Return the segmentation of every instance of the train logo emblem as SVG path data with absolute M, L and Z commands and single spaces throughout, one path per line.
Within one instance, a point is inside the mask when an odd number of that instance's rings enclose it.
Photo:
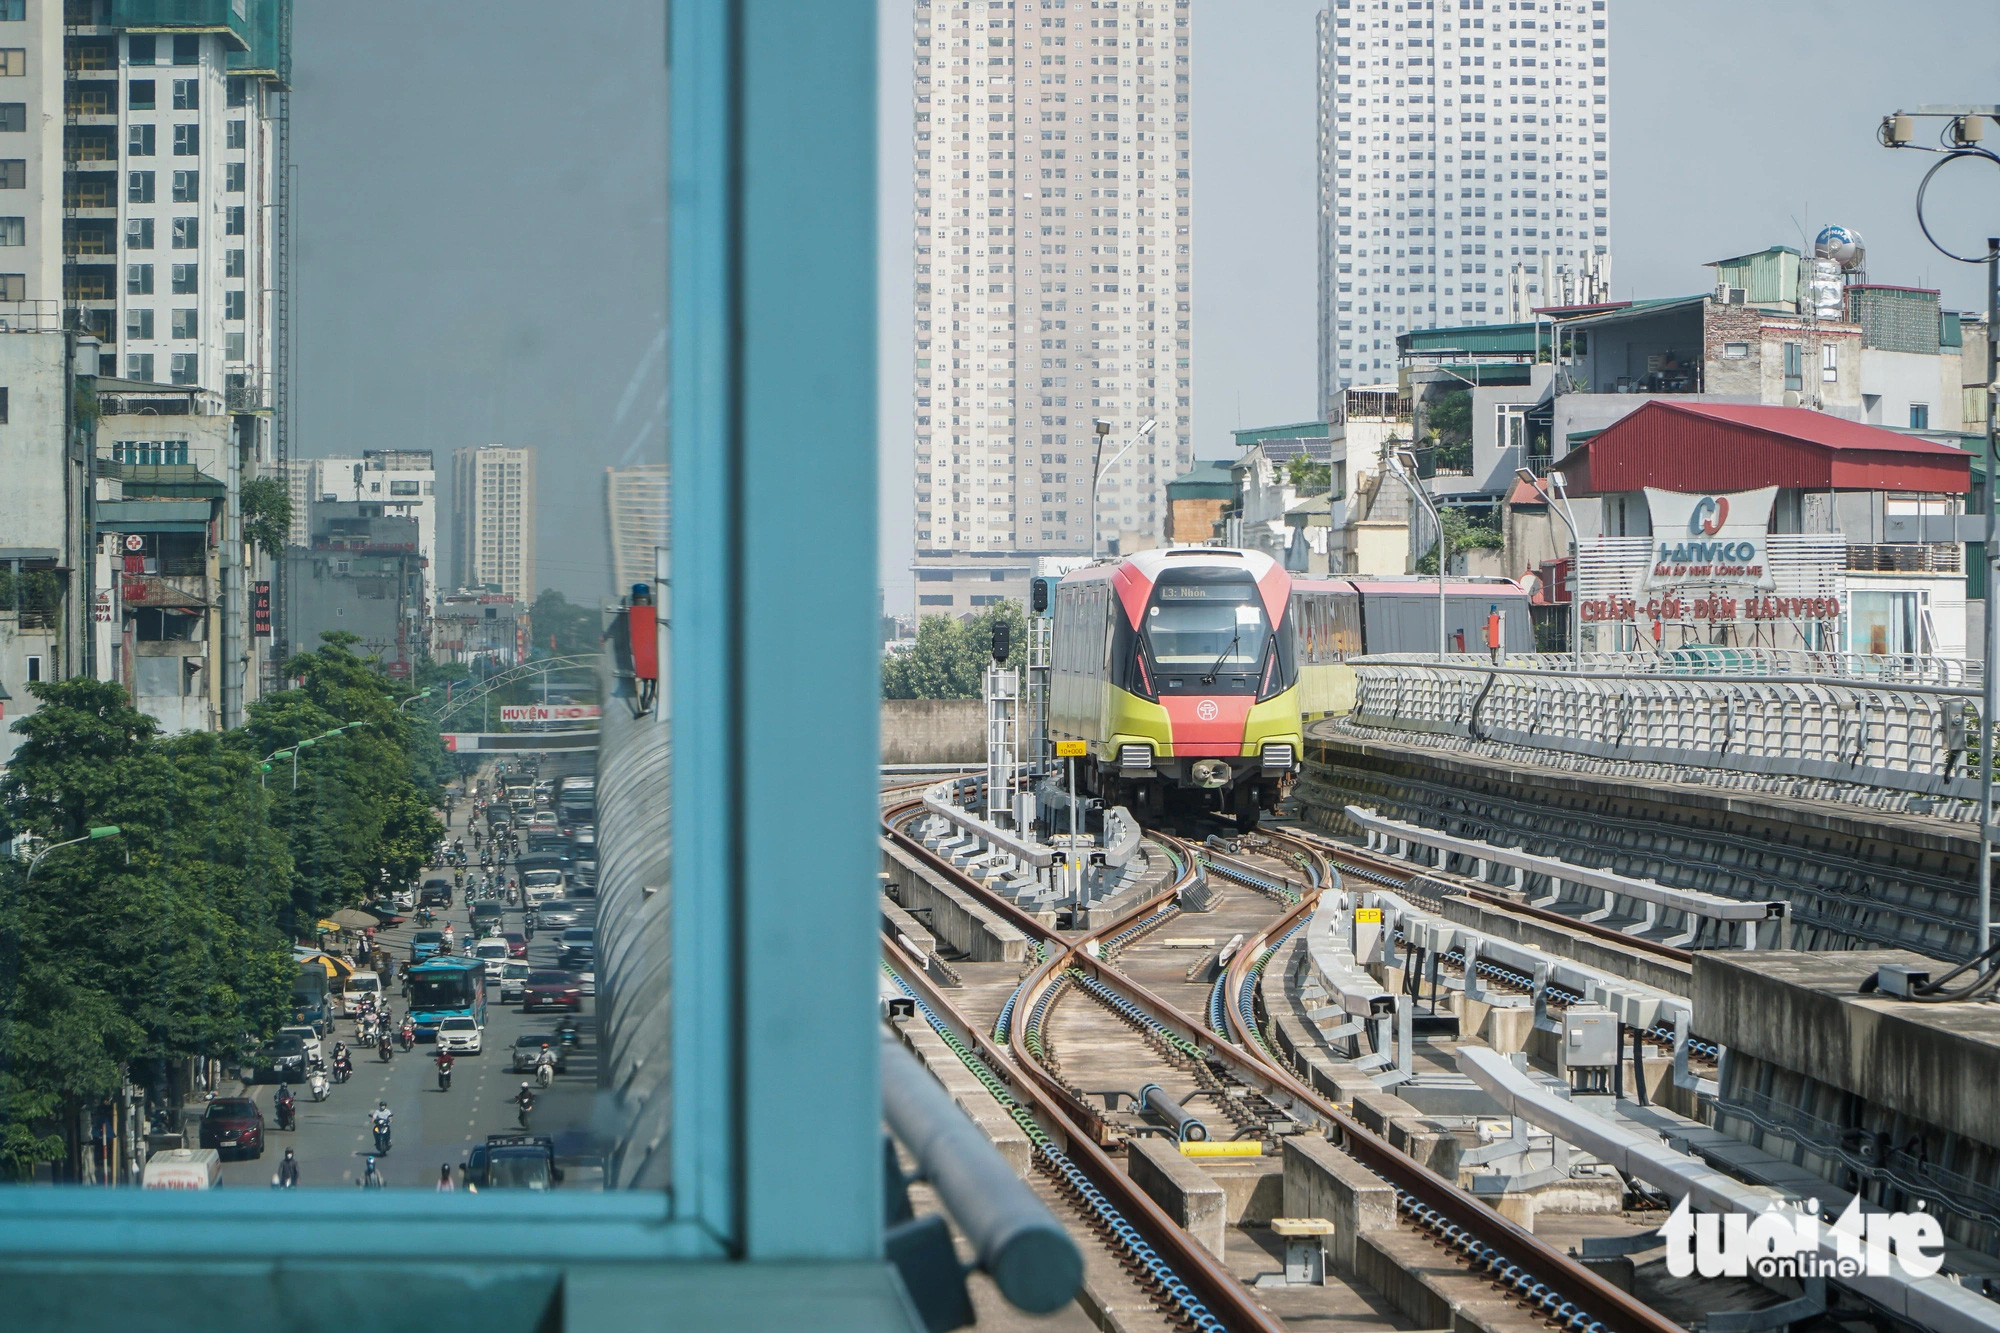
M 1207 698 L 1198 703 L 1195 710 L 1196 715 L 1201 721 L 1208 722 L 1215 721 L 1219 715 L 1219 708 L 1215 701 Z

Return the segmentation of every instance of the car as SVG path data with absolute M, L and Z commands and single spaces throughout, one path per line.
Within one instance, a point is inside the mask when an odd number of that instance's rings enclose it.
M 410 959 L 413 964 L 441 954 L 443 947 L 443 931 L 435 929 L 427 929 L 416 932 L 412 939 L 410 950 Z
M 571 900 L 558 898 L 537 903 L 537 923 L 539 929 L 554 929 L 575 926 L 581 913 L 579 904 Z
M 224 1156 L 233 1153 L 261 1158 L 264 1144 L 264 1117 L 255 1102 L 245 1097 L 217 1098 L 208 1104 L 199 1122 L 198 1147 L 214 1149 Z
M 301 1041 L 309 1064 L 323 1060 L 324 1054 L 318 1028 L 309 1024 L 281 1028 L 278 1035 L 282 1037 L 295 1036 Z
M 497 1134 L 488 1136 L 484 1143 L 472 1147 L 461 1167 L 462 1180 L 466 1187 L 484 1191 L 509 1188 L 545 1191 L 563 1183 L 564 1174 L 555 1164 L 554 1141 L 549 1135 Z
M 520 868 L 519 875 L 526 904 L 542 904 L 550 899 L 559 897 L 565 892 L 565 875 L 559 868 L 548 867 Z
M 471 912 L 472 936 L 476 939 L 499 933 L 504 919 L 505 907 L 499 902 L 484 901 L 474 905 Z
M 468 1015 L 451 1015 L 442 1019 L 437 1031 L 437 1041 L 440 1048 L 458 1054 L 479 1055 L 483 1049 L 483 1031 L 474 1018 Z
M 517 959 L 525 959 L 527 952 L 527 939 L 524 933 L 519 931 L 503 931 L 498 937 L 508 945 L 510 957 Z
M 564 929 L 558 941 L 559 945 L 565 948 L 577 944 L 594 946 L 595 931 L 593 926 L 585 925 L 576 925 Z
M 575 1011 L 581 1011 L 583 998 L 580 987 L 568 972 L 552 970 L 534 970 L 527 979 L 522 1001 L 523 1013 L 544 1009 L 565 1009 Z
M 587 945 L 563 946 L 557 964 L 563 970 L 573 974 L 588 970 L 594 970 L 595 960 L 595 948 Z
M 512 956 L 505 940 L 490 938 L 482 938 L 473 945 L 470 956 L 484 964 L 485 975 L 490 982 L 501 978 L 503 965 Z
M 567 1073 L 566 1054 L 558 1033 L 552 1032 L 528 1032 L 517 1037 L 512 1047 L 511 1062 L 512 1071 L 516 1073 L 533 1073 L 541 1047 L 545 1045 L 555 1054 L 556 1069 L 559 1074 Z
M 576 978 L 581 994 L 586 997 L 594 997 L 595 993 L 594 960 L 590 965 L 583 968 L 576 973 Z
M 373 971 L 359 970 L 345 978 L 343 999 L 345 1011 L 350 1014 L 356 1012 L 364 996 L 370 997 L 378 1003 L 384 997 L 380 976 Z
M 429 907 L 450 906 L 453 899 L 452 885 L 448 880 L 434 878 L 425 881 L 420 890 L 418 899 L 419 905 Z
M 525 992 L 526 980 L 531 971 L 530 965 L 524 961 L 511 960 L 502 965 L 499 987 L 499 999 L 502 1004 L 521 1000 Z
M 308 1061 L 305 1044 L 299 1036 L 281 1033 L 256 1057 L 252 1070 L 254 1077 L 283 1082 L 303 1081 L 307 1073 Z
M 548 809 L 534 811 L 530 819 L 530 828 L 555 830 L 558 825 L 558 820 L 554 812 Z
M 409 888 L 395 891 L 390 898 L 393 905 L 404 911 L 413 910 L 416 905 L 415 895 Z

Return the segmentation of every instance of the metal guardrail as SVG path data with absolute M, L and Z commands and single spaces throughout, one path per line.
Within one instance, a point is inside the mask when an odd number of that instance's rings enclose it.
M 1627 669 L 1572 672 L 1487 662 L 1373 658 L 1356 660 L 1357 700 L 1352 720 L 1363 726 L 1434 733 L 1625 762 L 1646 762 L 1859 784 L 1933 796 L 1977 800 L 1978 781 L 1964 763 L 1968 735 L 1974 733 L 1971 686 L 1867 677 L 1660 673 Z
M 1486 653 L 1447 654 L 1444 666 L 1504 668 L 1538 674 L 1731 677 L 1735 676 L 1832 678 L 1866 683 L 1959 687 L 1976 693 L 1982 680 L 1981 663 L 1960 658 L 1913 654 L 1873 654 L 1711 645 L 1652 650 L 1637 653 L 1613 652 L 1507 654 L 1498 664 Z M 1436 654 L 1388 654 L 1352 658 L 1353 666 L 1439 666 Z
M 1533 907 L 1547 907 L 1557 901 L 1566 885 L 1601 896 L 1579 920 L 1594 924 L 1610 914 L 1621 898 L 1643 905 L 1642 919 L 1623 929 L 1625 934 L 1643 934 L 1657 925 L 1660 908 L 1681 916 L 1682 933 L 1662 943 L 1679 949 L 1699 939 L 1702 921 L 1714 921 L 1725 931 L 1732 922 L 1742 924 L 1741 948 L 1749 951 L 1759 947 L 1759 926 L 1768 919 L 1777 922 L 1772 948 L 1789 948 L 1789 904 L 1786 900 L 1750 901 L 1672 887 L 1444 833 L 1348 805 L 1344 813 L 1368 834 L 1368 850 L 1381 850 L 1390 840 L 1433 848 L 1446 856 L 1457 855 L 1478 861 L 1478 878 L 1484 878 L 1489 864 L 1513 868 L 1517 885 L 1522 874 L 1540 874 L 1549 880 L 1550 893 L 1530 901 Z

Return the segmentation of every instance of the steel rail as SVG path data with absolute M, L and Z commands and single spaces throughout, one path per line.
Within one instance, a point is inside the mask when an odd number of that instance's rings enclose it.
M 1035 1070 L 1031 1062 L 1019 1063 L 958 1011 L 928 977 L 898 953 L 885 947 L 884 957 L 909 991 L 954 1030 L 953 1037 L 1028 1108 L 1063 1154 L 1168 1265 L 1176 1276 L 1233 1333 L 1282 1333 L 1283 1325 L 1257 1305 L 1248 1290 L 1138 1186 L 1088 1133 L 1066 1115 L 1061 1104 L 1038 1083 L 1022 1076 Z
M 1679 1326 L 1579 1265 L 1380 1138 L 1308 1087 L 1278 1060 L 1258 1058 L 1263 1045 L 1236 1005 L 1225 1005 L 1225 1017 L 1242 1052 L 1297 1104 L 1311 1110 L 1330 1128 L 1334 1143 L 1398 1190 L 1399 1208 L 1448 1246 L 1461 1250 L 1474 1266 L 1484 1266 L 1495 1274 L 1497 1282 L 1565 1327 L 1578 1327 L 1563 1306 L 1616 1333 L 1678 1333 Z M 1252 968 L 1266 962 L 1266 942 L 1290 934 L 1316 907 L 1319 895 L 1315 892 L 1247 941 L 1232 961 L 1228 973 L 1231 994 L 1238 994 Z
M 1026 1044 L 1037 1006 L 1049 1004 L 1055 980 L 1074 970 L 1120 992 L 1159 1028 L 1182 1039 L 1303 1122 L 1325 1124 L 1331 1140 L 1398 1190 L 1400 1200 L 1415 1222 L 1461 1252 L 1469 1267 L 1486 1267 L 1502 1289 L 1560 1319 L 1564 1310 L 1619 1333 L 1677 1333 L 1679 1327 L 1486 1207 L 1345 1114 L 1300 1081 L 1275 1058 L 1263 1055 L 1260 1035 L 1250 1032 L 1235 1005 L 1223 1005 L 1236 1046 L 1197 1026 L 1133 978 L 1087 955 L 1084 946 L 1147 914 L 1179 890 L 1176 883 L 1110 924 L 1082 937 L 1065 938 L 924 848 L 893 821 L 922 807 L 916 801 L 884 812 L 884 823 L 893 838 L 1038 939 L 1056 946 L 1049 958 L 1034 969 L 1015 994 L 1015 1016 L 1007 1041 L 1019 1069 L 1061 1104 L 1076 1105 L 1068 1087 L 1040 1065 Z M 1296 927 L 1329 884 L 1323 883 L 1240 948 L 1227 971 L 1231 994 L 1239 993 L 1243 974 L 1264 961 L 1265 941 Z M 1193 868 L 1196 848 L 1177 839 L 1163 838 Z

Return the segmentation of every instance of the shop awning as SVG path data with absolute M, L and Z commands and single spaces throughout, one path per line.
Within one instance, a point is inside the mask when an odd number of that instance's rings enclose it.
M 164 499 L 100 501 L 96 506 L 97 527 L 101 531 L 124 533 L 203 533 L 207 531 L 212 510 L 211 501 L 204 499 Z

